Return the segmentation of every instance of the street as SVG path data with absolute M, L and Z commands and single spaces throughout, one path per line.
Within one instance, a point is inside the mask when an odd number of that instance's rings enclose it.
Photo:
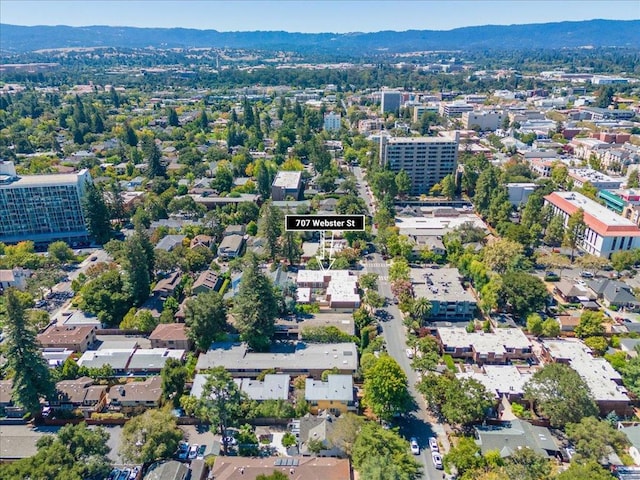
M 410 392 L 415 402 L 415 408 L 404 417 L 393 422 L 400 428 L 400 432 L 407 440 L 414 436 L 417 440 L 421 450 L 418 459 L 424 468 L 423 478 L 431 480 L 445 478 L 444 473 L 434 467 L 427 439 L 432 436 L 437 438 L 442 447 L 442 454 L 446 453 L 450 447 L 444 428 L 433 419 L 421 394 L 417 391 L 415 386 L 418 380 L 418 375 L 411 367 L 411 363 L 406 354 L 406 331 L 400 310 L 394 305 L 389 305 L 382 310 L 387 311 L 386 320 L 380 322 L 387 349 L 388 354 L 396 360 L 407 376 Z M 363 273 L 374 273 L 378 275 L 378 293 L 384 298 L 389 299 L 393 297 L 388 279 L 389 271 L 389 265 L 379 253 L 373 253 L 370 260 L 365 260 Z M 367 189 L 367 185 L 361 167 L 354 167 L 353 172 L 356 177 L 359 193 L 369 207 L 373 215 L 375 203 L 373 196 Z M 375 228 L 372 224 L 372 232 L 375 236 Z

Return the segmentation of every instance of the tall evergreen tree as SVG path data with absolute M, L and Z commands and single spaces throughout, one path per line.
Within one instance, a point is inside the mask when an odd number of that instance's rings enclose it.
M 234 311 L 238 329 L 242 335 L 242 339 L 248 343 L 251 348 L 258 351 L 267 351 L 275 331 L 275 319 L 277 315 L 278 307 L 272 283 L 259 269 L 257 258 L 250 254 L 240 284 L 238 294 L 235 298 L 235 304 Z
M 178 127 L 179 125 L 179 119 L 175 109 L 171 107 L 170 106 L 167 110 L 167 122 L 169 126 Z
M 166 177 L 166 170 L 161 161 L 162 156 L 159 147 L 157 146 L 153 137 L 144 137 L 142 143 L 142 149 L 144 157 L 147 162 L 147 178 L 162 177 Z
M 227 313 L 225 304 L 221 295 L 217 292 L 209 292 L 200 294 L 194 298 L 187 301 L 185 312 L 185 322 L 188 327 L 187 336 L 194 342 L 198 349 L 204 351 L 208 350 L 211 344 L 220 333 L 224 331 L 226 324 Z
M 151 279 L 148 268 L 148 263 L 147 254 L 142 244 L 141 238 L 137 235 L 133 235 L 125 243 L 123 266 L 128 275 L 129 288 L 135 305 L 140 305 L 146 301 L 149 296 Z
M 260 223 L 260 227 L 262 234 L 266 240 L 266 251 L 268 258 L 275 260 L 278 253 L 278 241 L 282 231 L 282 221 L 283 223 L 282 213 L 278 208 L 273 206 L 269 200 L 262 207 Z
M 282 254 L 288 261 L 291 266 L 299 262 L 302 252 L 299 235 L 293 231 L 288 231 L 283 234 L 282 250 Z
M 86 184 L 86 191 L 83 203 L 83 211 L 88 231 L 97 243 L 104 244 L 109 240 L 111 228 L 110 221 L 110 215 L 101 191 L 92 183 Z
M 16 402 L 32 414 L 38 413 L 40 409 L 40 398 L 52 399 L 55 389 L 47 363 L 41 355 L 35 332 L 31 330 L 26 323 L 24 307 L 16 290 L 9 288 L 6 293 L 7 325 L 8 329 L 7 340 L 7 364 L 14 373 L 13 380 L 13 392 Z

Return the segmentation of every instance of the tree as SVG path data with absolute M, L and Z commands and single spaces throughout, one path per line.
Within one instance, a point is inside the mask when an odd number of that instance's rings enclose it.
M 619 273 L 625 270 L 629 270 L 637 261 L 636 254 L 632 251 L 622 250 L 611 253 L 611 264 L 615 271 Z
M 597 271 L 603 269 L 610 264 L 609 260 L 605 258 L 596 256 L 591 254 L 585 254 L 577 258 L 575 264 L 586 270 L 593 271 Z
M 347 455 L 351 455 L 353 447 L 365 422 L 363 418 L 356 415 L 350 412 L 348 412 L 337 419 L 332 430 L 329 433 L 328 439 L 333 446 L 344 451 Z
M 28 412 L 34 415 L 40 411 L 40 398 L 52 399 L 55 393 L 55 389 L 50 374 L 49 368 L 40 351 L 35 332 L 30 329 L 25 321 L 24 308 L 15 289 L 10 287 L 5 293 L 6 311 L 7 342 L 6 353 L 7 365 L 13 373 L 13 395 L 17 404 L 21 406 Z
M 503 470 L 509 479 L 528 480 L 546 480 L 550 477 L 551 471 L 551 465 L 547 456 L 539 454 L 530 448 L 519 448 L 510 455 L 506 460 Z
M 209 371 L 202 393 L 200 400 L 201 405 L 200 412 L 200 417 L 204 420 L 208 421 L 218 429 L 218 433 L 222 436 L 224 453 L 227 454 L 228 450 L 226 431 L 229 427 L 234 425 L 241 417 L 241 412 L 240 407 L 244 398 L 238 386 L 234 381 L 230 374 L 222 367 L 216 367 Z
M 102 427 L 89 429 L 84 422 L 76 425 L 69 424 L 61 428 L 57 435 L 45 435 L 36 442 L 37 451 L 34 455 L 9 464 L 0 465 L 0 477 L 7 480 L 40 479 L 71 479 L 69 480 L 96 478 L 106 478 L 111 468 L 110 461 L 106 456 L 110 449 L 107 443 L 109 435 Z
M 530 381 L 525 384 L 525 398 L 543 415 L 548 418 L 552 426 L 561 428 L 568 423 L 577 423 L 584 417 L 597 415 L 598 411 L 587 385 L 577 372 L 567 365 L 558 363 L 552 363 L 545 366 L 533 375 Z
M 252 349 L 260 351 L 268 350 L 272 338 L 275 332 L 275 320 L 278 310 L 277 304 L 271 281 L 259 270 L 257 260 L 254 256 L 250 255 L 240 283 L 239 290 L 235 298 L 234 312 L 236 319 L 237 327 L 241 334 L 243 340 L 247 342 Z
M 86 190 L 83 202 L 83 211 L 88 232 L 98 244 L 104 244 L 109 240 L 111 231 L 110 217 L 108 209 L 101 191 L 92 183 L 88 182 L 86 185 Z
M 637 168 L 630 168 L 627 177 L 627 188 L 631 189 L 640 187 L 640 180 L 639 173 Z
M 425 337 L 417 338 L 414 347 L 416 353 L 412 362 L 412 368 L 418 371 L 423 371 L 435 370 L 440 359 L 438 342 L 432 337 L 427 336 Z
M 168 125 L 174 127 L 178 127 L 179 125 L 179 119 L 175 109 L 171 107 L 167 108 L 167 121 Z
M 440 181 L 441 191 L 442 195 L 446 197 L 447 199 L 451 200 L 455 197 L 456 193 L 456 189 L 457 189 L 454 177 L 452 174 L 448 174 Z
M 561 328 L 560 330 L 560 325 L 556 319 L 550 317 L 543 321 L 542 328 L 542 337 L 558 337 L 560 334 Z
M 402 196 L 408 194 L 411 190 L 412 185 L 412 181 L 410 177 L 407 172 L 403 168 L 395 175 L 395 181 L 398 194 Z
M 456 445 L 444 456 L 443 461 L 446 466 L 455 466 L 459 474 L 464 474 L 465 472 L 477 469 L 485 465 L 485 459 L 480 454 L 480 449 L 473 439 L 469 437 L 461 437 Z
M 563 244 L 571 248 L 571 263 L 574 260 L 575 250 L 582 241 L 586 227 L 584 219 L 584 210 L 581 208 L 569 216 L 566 229 L 564 233 Z
M 187 370 L 180 360 L 173 358 L 169 358 L 165 364 L 161 371 L 162 387 L 162 398 L 165 400 L 171 400 L 174 407 L 179 406 L 179 401 L 185 389 L 185 384 L 188 374 Z
M 534 276 L 524 272 L 508 272 L 502 276 L 502 283 L 501 288 L 498 294 L 498 301 L 501 306 L 506 307 L 510 307 L 514 314 L 520 317 L 526 317 L 529 313 L 541 310 L 545 305 L 548 297 L 548 293 L 542 280 Z
M 402 469 L 401 465 L 396 465 L 393 458 L 389 455 L 380 456 L 376 455 L 372 455 L 365 459 L 360 467 L 358 472 L 361 478 L 371 480 L 408 480 L 412 478 L 410 474 Z
M 526 327 L 528 332 L 532 335 L 538 337 L 542 335 L 542 331 L 543 319 L 538 313 L 532 313 L 527 316 L 526 323 Z
M 283 222 L 282 212 L 269 201 L 262 206 L 260 214 L 259 229 L 266 242 L 266 253 L 268 258 L 274 260 L 278 253 L 278 240 L 281 234 Z
M 424 297 L 419 297 L 412 305 L 411 314 L 413 318 L 417 321 L 422 325 L 428 320 L 431 314 L 432 307 L 431 303 L 428 299 Z
M 152 179 L 158 177 L 166 177 L 166 169 L 161 161 L 162 155 L 160 150 L 153 137 L 151 136 L 144 136 L 142 143 L 142 152 L 147 161 L 147 169 L 146 174 L 149 179 Z
M 408 263 L 405 258 L 395 258 L 392 262 L 389 268 L 389 281 L 393 282 L 399 280 L 409 280 L 410 268 Z
M 592 480 L 615 480 L 616 477 L 613 476 L 598 463 L 594 461 L 589 462 L 584 464 L 572 462 L 567 470 L 565 470 L 558 475 L 554 480 L 583 480 L 587 479 Z
M 509 239 L 498 239 L 486 246 L 483 251 L 483 260 L 487 267 L 496 272 L 501 274 L 506 272 L 514 263 L 514 261 L 523 255 L 524 249 L 522 245 Z
M 132 305 L 132 299 L 129 290 L 126 286 L 119 271 L 117 270 L 109 270 L 84 284 L 80 291 L 80 308 L 85 311 L 97 315 L 100 322 L 111 326 L 119 324 Z
M 282 243 L 282 255 L 286 258 L 290 265 L 297 264 L 300 260 L 302 254 L 302 250 L 300 237 L 298 233 L 293 231 L 286 231 L 283 236 Z
M 208 350 L 212 343 L 225 329 L 227 325 L 227 313 L 225 304 L 219 292 L 212 291 L 199 294 L 186 302 L 185 315 L 185 322 L 187 326 L 187 337 L 202 351 Z
M 407 476 L 398 478 L 413 480 L 419 478 L 421 471 L 420 465 L 416 461 L 410 454 L 408 442 L 402 438 L 395 432 L 391 430 L 385 430 L 379 425 L 373 422 L 367 422 L 362 426 L 354 443 L 351 456 L 354 468 L 359 471 L 365 466 L 371 457 L 391 458 L 394 465 L 399 468 L 389 469 L 391 471 L 401 471 Z M 384 476 L 381 478 L 394 478 L 393 476 L 389 477 Z
M 62 241 L 57 241 L 50 244 L 47 251 L 48 251 L 49 257 L 53 259 L 57 263 L 64 263 L 69 262 L 75 259 L 75 255 L 72 249 L 68 246 L 66 242 Z
M 556 268 L 560 269 L 560 275 L 562 274 L 562 270 L 569 267 L 571 263 L 570 259 L 566 256 L 558 253 L 552 253 L 550 254 L 542 255 L 537 259 L 537 263 L 547 268 Z
M 563 219 L 561 215 L 554 215 L 547 226 L 543 240 L 546 245 L 554 247 L 560 246 L 562 242 L 564 235 L 564 223 Z
M 358 280 L 360 287 L 365 290 L 369 290 L 369 289 L 373 290 L 377 289 L 378 274 L 372 273 L 367 273 L 360 275 Z
M 445 418 L 450 423 L 458 425 L 464 425 L 479 421 L 486 417 L 487 411 L 494 403 L 493 397 L 486 389 L 483 384 L 474 379 L 464 378 L 450 383 L 445 393 L 445 401 L 441 408 L 441 412 Z
M 179 443 L 183 437 L 183 432 L 178 428 L 175 417 L 170 410 L 166 409 L 151 409 L 129 420 L 125 425 L 122 432 L 122 441 L 120 449 L 120 455 L 126 461 L 138 464 L 148 464 L 158 460 L 170 458 L 174 455 Z
M 627 437 L 620 431 L 611 426 L 608 422 L 599 420 L 594 416 L 584 418 L 578 423 L 570 423 L 566 425 L 566 431 L 567 435 L 575 447 L 576 452 L 582 461 L 594 461 L 599 462 L 607 459 L 608 455 L 614 451 L 623 451 L 628 444 Z
M 123 267 L 127 273 L 127 279 L 134 305 L 141 305 L 149 298 L 151 279 L 149 268 L 149 263 L 148 254 L 142 242 L 141 235 L 135 234 L 126 240 L 124 251 Z M 154 251 L 151 251 L 152 256 Z
M 577 337 L 582 338 L 596 336 L 600 336 L 605 333 L 605 329 L 603 325 L 605 319 L 602 311 L 598 311 L 584 310 L 581 315 L 579 324 L 575 327 L 575 333 Z
M 483 169 L 479 177 L 475 187 L 475 194 L 473 202 L 479 212 L 485 217 L 488 213 L 490 204 L 495 192 L 499 187 L 498 169 L 488 164 L 487 168 Z
M 142 309 L 137 312 L 135 308 L 131 308 L 122 321 L 119 326 L 120 329 L 125 330 L 135 330 L 146 333 L 152 332 L 158 324 L 158 320 L 154 317 L 150 311 L 146 309 Z
M 390 420 L 394 414 L 404 412 L 407 408 L 411 401 L 411 397 L 408 391 L 408 384 L 406 375 L 396 361 L 391 357 L 387 355 L 382 355 L 364 374 L 365 378 L 363 403 L 369 407 L 377 417 L 383 420 Z

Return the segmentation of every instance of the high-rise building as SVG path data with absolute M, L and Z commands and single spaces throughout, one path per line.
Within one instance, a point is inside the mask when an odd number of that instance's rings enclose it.
M 88 241 L 88 236 L 82 206 L 82 200 L 86 191 L 86 185 L 93 180 L 86 169 L 76 173 L 68 174 L 33 175 L 17 176 L 13 162 L 0 162 L 0 242 L 13 243 L 32 239 L 35 243 L 46 243 L 57 240 L 64 240 L 72 244 Z
M 400 91 L 383 90 L 381 93 L 381 113 L 393 113 L 398 114 L 400 109 L 402 95 Z
M 380 160 L 383 165 L 387 164 L 392 171 L 397 172 L 404 169 L 412 180 L 411 195 L 417 195 L 426 194 L 447 175 L 455 172 L 457 165 L 457 158 L 459 139 L 459 133 L 455 131 L 455 137 L 381 137 L 380 154 Z

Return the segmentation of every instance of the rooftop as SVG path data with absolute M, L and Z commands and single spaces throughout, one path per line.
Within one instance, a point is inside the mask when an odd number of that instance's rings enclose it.
M 463 212 L 455 210 L 455 215 L 441 216 L 433 215 L 430 210 L 421 209 L 423 216 L 417 217 L 401 216 L 397 216 L 395 220 L 395 226 L 399 228 L 399 233 L 404 235 L 437 236 L 442 236 L 456 228 L 469 223 L 475 227 L 479 228 L 486 231 L 487 227 L 480 217 L 471 211 Z
M 464 288 L 460 280 L 460 272 L 455 268 L 412 268 L 410 274 L 416 297 L 425 297 L 431 300 L 436 300 L 442 302 L 476 302 L 475 298 Z
M 305 399 L 309 401 L 317 401 L 324 400 L 350 402 L 354 400 L 353 383 L 353 377 L 350 375 L 341 375 L 329 374 L 326 382 L 316 380 L 309 378 L 306 379 L 305 388 Z
M 584 211 L 584 220 L 587 226 L 599 234 L 605 236 L 611 235 L 640 236 L 640 229 L 630 220 L 623 217 L 608 209 L 604 206 L 592 200 L 577 192 L 570 192 L 558 191 L 545 196 L 545 200 L 551 203 L 570 215 L 582 208 Z
M 182 360 L 185 354 L 185 350 L 160 348 L 153 348 L 149 349 L 139 349 L 135 350 L 128 364 L 128 369 L 133 370 L 161 370 L 169 358 L 173 358 L 178 360 Z
M 592 183 L 600 183 L 604 182 L 611 183 L 617 183 L 619 184 L 624 182 L 624 178 L 614 178 L 596 170 L 589 168 L 579 168 L 577 169 L 571 169 L 568 171 L 568 175 L 579 180 L 583 181 L 588 181 Z
M 551 357 L 556 360 L 565 360 L 583 378 L 596 401 L 630 401 L 625 388 L 615 382 L 621 382 L 621 376 L 605 359 L 593 357 L 589 348 L 578 339 L 567 339 L 565 340 L 546 340 L 542 342 Z
M 16 179 L 5 183 L 0 181 L 0 189 L 15 188 L 44 187 L 49 186 L 59 186 L 63 185 L 76 186 L 84 179 L 87 181 L 91 179 L 87 168 L 75 173 L 37 175 L 20 175 L 16 177 L 10 177 Z
M 266 374 L 263 382 L 248 378 L 238 378 L 234 379 L 240 390 L 247 394 L 250 399 L 259 401 L 268 400 L 288 400 L 291 379 L 290 375 L 284 374 Z M 208 374 L 196 374 L 194 378 L 193 384 L 190 395 L 200 399 L 204 386 L 208 378 Z
M 509 422 L 504 422 L 499 425 L 488 425 L 475 427 L 476 432 L 479 444 L 483 453 L 493 450 L 497 450 L 503 458 L 512 455 L 516 451 L 524 447 L 530 448 L 539 454 L 546 455 L 552 452 L 559 452 L 559 447 L 555 442 L 548 428 L 535 426 L 527 422 L 520 420 L 513 420 Z
M 37 338 L 39 343 L 45 346 L 51 346 L 71 344 L 78 344 L 83 342 L 94 331 L 96 327 L 91 325 L 77 326 L 61 326 L 53 325 L 44 332 L 38 335 Z
M 181 323 L 170 323 L 168 324 L 159 324 L 153 331 L 150 335 L 150 340 L 162 340 L 160 341 L 169 340 L 187 340 L 186 332 L 185 328 L 185 324 Z
M 107 349 L 96 351 L 87 351 L 79 358 L 77 363 L 80 367 L 84 366 L 90 368 L 99 368 L 109 364 L 114 370 L 125 370 L 130 358 L 135 350 L 132 348 L 130 349 Z
M 278 171 L 272 185 L 276 187 L 288 189 L 294 189 L 298 188 L 302 175 L 302 171 Z
M 524 385 L 530 380 L 533 375 L 533 371 L 528 368 L 519 367 L 512 365 L 486 365 L 480 368 L 476 367 L 469 368 L 463 373 L 455 375 L 459 378 L 471 378 L 476 380 L 483 384 L 489 392 L 493 392 L 496 398 L 501 398 L 503 394 L 516 395 L 522 395 L 524 392 Z
M 436 329 L 438 336 L 446 347 L 462 348 L 471 347 L 480 354 L 486 354 L 490 353 L 503 354 L 507 353 L 507 349 L 524 349 L 531 348 L 532 344 L 523 332 L 517 328 L 498 328 L 492 333 L 486 333 L 482 331 L 477 331 L 472 333 L 468 333 L 465 328 L 457 327 L 445 327 Z
M 278 351 L 267 353 L 249 352 L 245 344 L 222 343 L 214 344 L 208 352 L 200 354 L 196 368 L 198 372 L 219 366 L 222 366 L 231 371 L 261 371 L 268 368 L 273 368 L 284 372 L 294 370 L 325 370 L 335 368 L 342 370 L 356 371 L 358 364 L 358 353 L 355 343 L 321 344 L 308 344 L 301 341 L 294 344 L 278 345 Z
M 222 456 L 217 458 L 212 471 L 215 480 L 246 480 L 255 479 L 260 475 L 271 475 L 275 470 L 283 473 L 291 480 L 351 480 L 352 476 L 349 460 L 345 459 L 312 456 L 298 457 L 286 457 L 280 458 L 276 457 L 256 458 Z
M 137 381 L 130 382 L 123 385 L 116 385 L 112 387 L 109 392 L 109 397 L 113 400 L 121 402 L 125 400 L 129 402 L 156 402 L 160 399 L 162 392 L 162 381 L 160 376 L 152 376 L 141 382 Z

